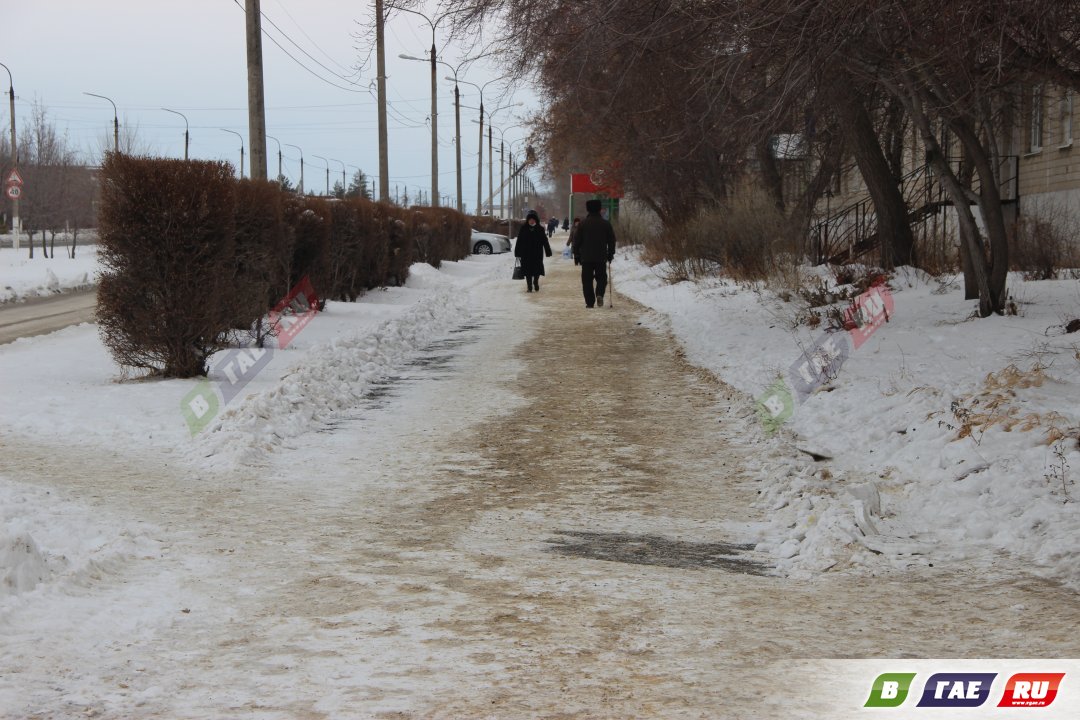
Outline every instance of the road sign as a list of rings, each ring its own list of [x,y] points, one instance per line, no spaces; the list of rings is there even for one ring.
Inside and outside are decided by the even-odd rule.
[[[6,193],[8,197],[14,200],[20,199],[22,192],[22,188],[18,185],[11,185],[6,188]]]
[[[5,184],[10,185],[17,185],[21,186],[24,182],[22,178],[17,169],[12,169],[8,175],[5,180]]]

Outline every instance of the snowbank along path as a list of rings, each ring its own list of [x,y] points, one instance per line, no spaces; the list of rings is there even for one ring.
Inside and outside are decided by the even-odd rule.
[[[684,363],[670,339],[641,323],[642,309],[619,297],[615,308],[584,310],[574,266],[555,259],[539,294],[526,295],[520,283],[499,280],[474,289],[474,317],[422,351],[333,422],[319,424],[246,469],[220,474],[185,469],[154,455],[86,457],[43,443],[4,447],[5,462],[21,479],[93,508],[98,518],[141,529],[140,554],[0,616],[0,715],[7,717],[485,718],[800,717],[800,699],[783,700],[772,663],[799,657],[1071,657],[1077,644],[1064,629],[1080,624],[1075,594],[1025,574],[1005,557],[995,567],[882,568],[878,578],[835,571],[809,583],[778,577],[750,542],[758,488],[743,471],[754,451],[745,442],[748,400]]]

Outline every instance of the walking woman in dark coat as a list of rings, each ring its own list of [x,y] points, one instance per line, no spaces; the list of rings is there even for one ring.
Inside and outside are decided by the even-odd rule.
[[[520,259],[523,270],[527,283],[527,292],[539,291],[539,277],[544,275],[544,256],[551,257],[552,252],[545,229],[540,223],[538,214],[534,211],[530,211],[526,217],[526,223],[520,228],[515,246],[515,256]]]

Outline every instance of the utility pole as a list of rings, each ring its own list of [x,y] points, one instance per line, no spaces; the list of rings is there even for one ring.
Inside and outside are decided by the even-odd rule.
[[[266,181],[267,177],[266,131],[261,32],[261,17],[260,0],[245,0],[246,20],[246,43],[248,74],[248,101],[250,160],[250,175],[252,179]]]
[[[278,169],[277,176],[275,180],[280,186],[283,178],[282,171],[282,153],[280,141],[275,137],[267,135],[268,139],[274,140],[277,145],[278,150],[277,154],[278,158]]]
[[[114,112],[114,122],[113,127],[114,133],[114,152],[118,154],[119,152],[119,133],[118,112],[114,101],[107,97],[102,95],[86,92],[82,93],[84,94],[106,100],[113,106]]]
[[[244,162],[245,153],[243,137],[240,133],[222,128],[221,130],[235,135],[239,138],[241,143],[240,150],[240,179],[244,178]]]
[[[177,111],[166,108],[160,108],[163,110],[180,116],[184,119],[185,123],[184,146],[184,160],[189,161],[189,126],[188,121],[185,115]]]
[[[4,67],[9,75],[9,93],[10,103],[9,107],[10,117],[10,137],[13,166],[13,170],[17,171],[19,163],[18,148],[16,141],[15,96],[13,85],[13,80],[10,70],[7,66],[0,63],[0,67]],[[20,229],[19,201],[17,197],[12,199],[13,220],[12,224],[13,240],[13,249],[17,251],[20,247]]]
[[[480,111],[479,146],[478,155],[478,172],[477,207],[476,213],[478,216],[483,214],[482,197],[483,161],[484,127],[484,115],[483,98],[481,92]]]
[[[437,94],[437,65],[435,37],[435,32],[433,27],[433,37],[430,51],[431,95],[432,153],[431,161],[432,167],[431,198],[431,205],[436,207],[440,205],[438,183],[438,117]]]
[[[489,197],[488,201],[490,214],[494,217],[493,200],[493,143],[492,126],[489,121],[488,130],[488,171],[489,181],[488,185]]]
[[[303,152],[300,147],[286,143],[285,146],[297,149],[300,154],[300,176],[297,194],[303,197],[304,191],[304,161]]]
[[[463,213],[464,209],[462,193],[462,172],[461,139],[460,104],[460,96],[458,84],[455,77],[455,85],[454,89],[455,97],[456,150],[456,187],[457,209],[459,213]]]
[[[384,14],[383,0],[375,0],[376,25],[377,63],[378,126],[379,148],[379,200],[389,202],[389,178],[388,157],[386,71],[385,61]]]

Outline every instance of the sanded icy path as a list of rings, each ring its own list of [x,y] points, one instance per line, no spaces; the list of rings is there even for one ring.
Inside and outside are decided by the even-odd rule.
[[[763,704],[776,694],[776,678],[762,669],[775,660],[823,657],[1076,657],[1077,641],[1057,629],[1080,623],[1075,594],[1018,572],[1005,558],[993,570],[954,567],[888,572],[876,578],[838,573],[803,583],[769,575],[768,561],[743,545],[746,524],[760,518],[753,484],[742,474],[754,451],[742,443],[744,400],[682,362],[671,340],[639,323],[641,310],[618,297],[616,308],[584,310],[572,265],[555,259],[537,296],[506,280],[487,287],[473,323],[449,334],[342,420],[320,427],[255,467],[223,477],[185,471],[153,458],[101,458],[93,473],[75,471],[87,463],[39,448],[15,448],[26,480],[55,487],[105,511],[154,522],[163,552],[107,574],[55,623],[55,632],[32,643],[24,628],[0,670],[0,698],[19,697],[42,716],[92,711],[106,717],[796,717],[793,706]],[[87,642],[95,612],[126,612],[134,617],[129,636]],[[168,617],[138,613],[151,598],[165,595]]]

